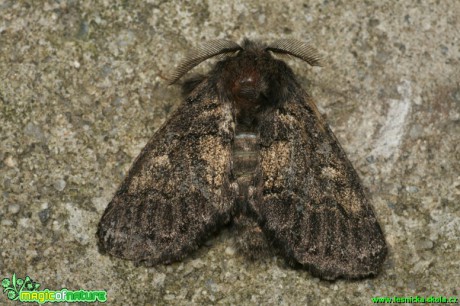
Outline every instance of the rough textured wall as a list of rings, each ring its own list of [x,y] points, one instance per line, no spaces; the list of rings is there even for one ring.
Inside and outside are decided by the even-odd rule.
[[[0,278],[28,275],[48,289],[107,289],[110,304],[192,304],[359,305],[370,304],[371,296],[458,296],[460,216],[458,205],[460,198],[460,1],[258,1],[108,1],[0,1],[0,238]],[[154,268],[135,267],[132,263],[100,255],[96,249],[95,230],[103,211],[136,155],[154,132],[180,103],[179,89],[166,86],[165,77],[192,46],[209,39],[223,38],[239,41],[244,37],[269,41],[279,38],[292,38],[311,41],[328,60],[324,68],[311,68],[299,61],[288,59],[304,87],[309,88],[368,189],[391,251],[378,278],[354,282],[340,281],[332,283],[318,280],[305,271],[291,270],[278,257],[250,262],[233,251],[233,232],[226,230],[183,262]],[[210,64],[203,64],[195,71],[205,71]]]

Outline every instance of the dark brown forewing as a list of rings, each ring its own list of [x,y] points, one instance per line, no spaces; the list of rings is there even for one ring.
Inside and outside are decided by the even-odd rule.
[[[229,186],[231,143],[233,136],[230,106],[219,102],[205,87],[206,81],[193,91],[187,102],[182,105],[168,122],[157,132],[138,156],[124,181],[108,206],[99,224],[97,235],[101,249],[114,256],[151,265],[159,263],[166,263],[180,259],[193,250],[211,233],[227,223],[230,219],[233,207],[234,199]]]
[[[334,135],[317,110],[312,100],[300,88],[297,93],[292,95],[292,101],[287,101],[283,107],[274,111],[261,121],[261,176],[262,200],[255,207],[260,217],[262,229],[280,250],[291,264],[300,264],[308,269],[314,274],[324,279],[349,278],[359,278],[374,275],[379,271],[386,256],[387,250],[383,234],[357,174]]]

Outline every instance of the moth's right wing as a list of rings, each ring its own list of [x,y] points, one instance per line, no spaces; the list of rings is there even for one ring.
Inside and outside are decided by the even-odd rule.
[[[259,189],[261,201],[254,204],[262,228],[267,237],[279,247],[288,262],[306,267],[314,274],[324,279],[349,278],[361,278],[376,274],[380,269],[386,256],[387,249],[384,237],[357,173],[354,169],[336,138],[317,110],[311,98],[298,88],[291,100],[286,101],[283,107],[275,110],[261,121],[261,167],[262,177]]]
[[[233,138],[233,122],[230,105],[220,102],[206,87],[207,82],[203,81],[191,94],[185,103],[177,110],[173,116],[151,139],[134,162],[127,176],[106,209],[98,227],[98,235],[100,249],[114,256],[151,265],[179,260],[199,246],[207,236],[230,221],[234,208],[234,197],[229,180],[231,161],[231,142]]]

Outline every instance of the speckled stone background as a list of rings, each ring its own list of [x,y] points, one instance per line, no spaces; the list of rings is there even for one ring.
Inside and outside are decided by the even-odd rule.
[[[460,208],[460,1],[266,1],[144,1],[24,1],[0,0],[0,181],[1,195],[0,218],[0,277],[29,276],[49,289],[107,289],[110,305],[206,304],[325,305],[370,305],[372,296],[460,296]],[[183,262],[153,268],[135,267],[132,263],[100,255],[96,248],[95,230],[102,213],[133,160],[147,141],[181,102],[178,88],[166,86],[165,77],[190,48],[205,40],[223,38],[239,41],[244,37],[269,41],[279,38],[293,38],[314,43],[328,61],[324,68],[312,68],[300,61],[288,60],[302,83],[309,88],[360,175],[371,196],[390,248],[390,253],[381,274],[372,280],[327,282],[314,278],[307,272],[289,269],[279,257],[250,262],[233,250],[234,233],[226,229]],[[6,295],[0,294],[0,304],[7,303]],[[202,64],[197,70],[205,71],[210,64]]]

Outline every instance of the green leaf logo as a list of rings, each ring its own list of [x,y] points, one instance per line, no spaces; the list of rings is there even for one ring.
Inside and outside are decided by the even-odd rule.
[[[20,278],[16,278],[16,274],[14,272],[11,282],[9,278],[4,278],[1,283],[3,288],[3,293],[7,294],[8,299],[13,300],[18,300],[22,290],[32,291],[36,291],[40,287],[39,283],[35,282],[28,276],[25,277],[25,279]]]

